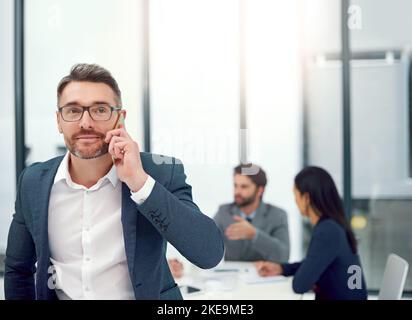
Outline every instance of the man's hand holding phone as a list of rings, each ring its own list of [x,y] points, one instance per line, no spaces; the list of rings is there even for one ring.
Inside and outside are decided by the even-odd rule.
[[[128,185],[129,189],[133,192],[137,192],[142,188],[148,177],[147,173],[144,170],[141,162],[139,146],[130,136],[125,129],[123,119],[123,114],[120,113],[116,122],[115,129],[108,131],[106,134],[105,142],[109,144],[108,152],[112,155],[113,161],[117,169],[117,173],[120,180]]]

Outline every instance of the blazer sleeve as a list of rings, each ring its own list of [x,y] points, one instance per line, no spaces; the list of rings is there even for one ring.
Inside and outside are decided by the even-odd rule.
[[[269,234],[261,230],[257,229],[257,233],[255,238],[251,242],[252,248],[261,254],[265,257],[265,260],[267,260],[279,263],[283,263],[288,261],[289,257],[289,236],[287,216],[286,212],[282,211],[279,217],[279,221],[274,227]]]
[[[293,290],[297,293],[304,293],[312,289],[321,276],[337,256],[340,247],[342,243],[341,232],[325,221],[321,227],[314,233],[305,259],[296,271],[293,281]]]
[[[22,211],[21,200],[21,187],[24,174],[24,170],[19,179],[15,204],[15,211],[9,231],[8,238],[5,261],[5,270],[4,283],[5,299],[12,299],[35,300],[35,288],[34,279],[36,256],[34,243],[31,234],[26,227],[25,218]]]
[[[184,257],[197,266],[205,269],[214,267],[221,261],[224,251],[224,246],[221,232],[213,220],[201,212],[197,205],[192,200],[191,186],[186,183],[186,178],[183,165],[180,161],[175,160],[172,169],[170,184],[166,187],[156,181],[151,193],[147,199],[141,204],[137,206],[139,211],[148,219],[164,238],[174,246]]]
[[[298,262],[294,263],[287,263],[281,264],[283,270],[282,275],[287,276],[291,276],[295,275],[295,274],[299,268],[301,266],[302,262]]]

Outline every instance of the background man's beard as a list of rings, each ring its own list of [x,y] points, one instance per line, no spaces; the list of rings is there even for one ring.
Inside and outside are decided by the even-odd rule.
[[[243,207],[247,206],[251,204],[255,201],[257,196],[257,191],[255,194],[250,197],[246,198],[242,198],[241,202],[235,199],[235,202],[238,207]]]

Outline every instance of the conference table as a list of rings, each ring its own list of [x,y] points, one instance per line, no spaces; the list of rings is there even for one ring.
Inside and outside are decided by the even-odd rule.
[[[313,299],[312,294],[307,294],[303,295],[294,293],[292,289],[292,278],[280,276],[274,277],[260,277],[257,272],[252,262],[223,262],[213,269],[203,270],[192,265],[189,269],[186,267],[182,278],[176,279],[185,300],[288,300]]]

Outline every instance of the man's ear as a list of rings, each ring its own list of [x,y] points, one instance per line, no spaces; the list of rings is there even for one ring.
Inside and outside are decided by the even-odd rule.
[[[63,131],[60,124],[59,112],[56,112],[56,119],[59,132],[60,133],[61,133],[62,135]]]
[[[265,187],[261,186],[259,187],[258,188],[258,193],[260,197],[263,197],[263,192],[264,194]]]

